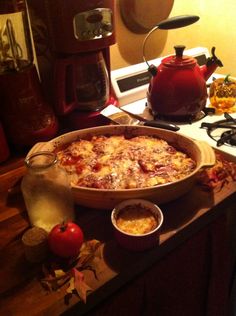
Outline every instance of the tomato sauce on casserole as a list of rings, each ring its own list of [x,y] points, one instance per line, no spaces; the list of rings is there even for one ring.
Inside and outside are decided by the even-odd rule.
[[[100,136],[94,136],[90,139],[79,139],[63,147],[63,149],[58,149],[57,154],[60,166],[64,168],[70,176],[71,183],[76,186],[103,189],[129,189],[150,187],[175,181],[183,178],[190,174],[196,167],[196,163],[185,153],[178,150],[166,142],[165,140],[150,136],[139,136],[127,138],[123,135],[114,135],[108,136],[102,135]]]

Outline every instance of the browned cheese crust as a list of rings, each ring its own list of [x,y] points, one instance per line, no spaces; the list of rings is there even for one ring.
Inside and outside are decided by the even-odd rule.
[[[69,174],[72,185],[91,188],[106,189],[123,189],[144,188],[172,182],[182,179],[191,173],[196,168],[196,163],[184,153],[171,146],[164,140],[149,136],[138,136],[128,139],[121,135],[115,135],[111,136],[93,136],[90,140],[80,139],[69,144],[64,148],[57,152],[59,163]]]

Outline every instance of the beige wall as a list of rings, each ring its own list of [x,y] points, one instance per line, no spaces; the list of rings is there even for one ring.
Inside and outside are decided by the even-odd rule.
[[[150,59],[167,55],[173,53],[173,45],[182,44],[188,49],[198,46],[205,46],[210,50],[212,46],[216,46],[216,55],[222,60],[224,67],[216,71],[225,74],[230,74],[236,77],[236,27],[235,22],[236,0],[191,0],[175,0],[170,16],[189,14],[198,15],[201,19],[193,25],[180,29],[167,31],[159,30],[155,31],[149,38],[147,44],[147,50],[146,57]],[[128,30],[121,19],[119,7],[119,0],[117,0],[116,25],[117,43],[111,47],[111,68],[115,69],[142,62],[142,44],[146,34],[136,34]]]

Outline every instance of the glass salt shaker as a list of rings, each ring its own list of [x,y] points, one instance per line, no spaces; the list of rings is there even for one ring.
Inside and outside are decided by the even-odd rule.
[[[69,181],[66,172],[58,166],[56,153],[43,151],[41,152],[37,152],[29,156],[25,160],[25,164],[27,168],[27,172],[22,181],[21,188],[29,218],[31,225],[42,228],[48,232],[57,224],[61,223],[64,221],[74,221],[74,203]]]

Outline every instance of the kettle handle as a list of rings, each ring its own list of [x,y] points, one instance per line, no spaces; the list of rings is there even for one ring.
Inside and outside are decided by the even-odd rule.
[[[174,29],[183,27],[194,23],[199,20],[199,17],[194,15],[183,15],[179,16],[176,16],[162,21],[156,25],[157,28],[162,29],[168,30],[169,29]]]
[[[61,59],[56,60],[54,66],[54,94],[55,110],[58,115],[64,115],[71,112],[76,106],[77,102],[76,92],[74,88],[75,80],[74,62],[73,58],[69,58]],[[70,83],[70,87],[67,86],[68,78]]]
[[[162,21],[151,29],[144,39],[143,43],[142,48],[143,61],[147,64],[149,72],[150,72],[153,77],[157,74],[157,68],[153,65],[149,65],[145,57],[145,48],[147,40],[152,33],[158,29],[164,29],[164,30],[180,28],[194,23],[199,20],[199,17],[195,15],[182,15],[178,16],[172,17]]]

